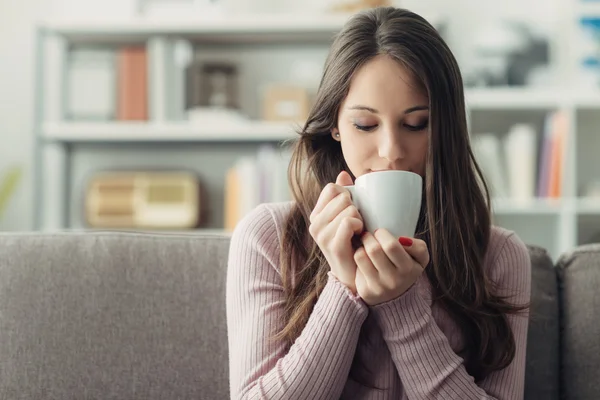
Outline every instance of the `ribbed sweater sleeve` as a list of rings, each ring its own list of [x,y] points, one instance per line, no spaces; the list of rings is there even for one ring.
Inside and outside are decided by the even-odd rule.
[[[427,399],[522,399],[524,395],[525,361],[528,324],[528,312],[507,316],[516,342],[516,354],[511,364],[504,369],[491,374],[477,385],[465,369],[462,358],[453,351],[447,338],[436,323],[432,315],[431,307],[415,285],[402,296],[392,301],[371,308],[379,325],[405,389],[408,398],[412,400]],[[489,251],[492,255],[488,272],[492,280],[498,285],[499,295],[508,297],[508,301],[514,304],[527,304],[530,300],[531,272],[530,258],[527,248],[517,236],[511,233],[497,238],[490,242]]]
[[[230,390],[232,399],[332,399],[339,398],[346,382],[358,340],[360,329],[368,314],[366,305],[330,274],[325,287],[315,305],[307,323],[299,337],[288,349],[283,341],[272,339],[284,326],[285,297],[279,265],[281,224],[276,221],[281,220],[268,205],[261,205],[243,219],[237,226],[232,235],[229,253],[226,292],[226,303],[230,365]]]

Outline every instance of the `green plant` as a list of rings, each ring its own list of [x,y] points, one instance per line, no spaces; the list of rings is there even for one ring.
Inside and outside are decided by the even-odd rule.
[[[21,167],[16,166],[10,168],[6,173],[3,179],[0,183],[0,218],[2,216],[10,198],[14,192],[20,180],[22,173]]]

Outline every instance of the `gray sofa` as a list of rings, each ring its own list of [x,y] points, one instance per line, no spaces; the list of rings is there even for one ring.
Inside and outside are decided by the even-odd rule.
[[[0,399],[228,399],[228,365],[225,317],[225,276],[229,239],[225,236],[216,236],[96,232],[92,233],[0,234]],[[597,319],[600,306],[600,245],[579,248],[565,256],[554,266],[543,249],[531,247],[533,265],[532,310],[528,346],[526,398],[549,400],[561,398],[583,400],[600,398],[600,323]]]

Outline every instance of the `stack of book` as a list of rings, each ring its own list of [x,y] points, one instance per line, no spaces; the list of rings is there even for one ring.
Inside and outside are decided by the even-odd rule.
[[[242,157],[228,170],[225,185],[225,230],[232,231],[241,219],[261,203],[291,201],[291,193],[287,173],[290,160],[290,153],[286,151],[280,151],[270,146],[265,146],[253,157]]]
[[[67,117],[72,120],[101,121],[145,121],[182,120],[185,112],[185,68],[191,59],[192,45],[186,40],[166,40],[150,39],[148,43],[118,46],[77,46],[69,51],[67,73]]]
[[[566,114],[560,110],[548,114],[545,119],[543,130],[540,135],[534,126],[526,124],[516,124],[503,136],[492,133],[482,133],[474,135],[472,142],[473,151],[490,189],[492,197],[510,199],[519,202],[527,201],[537,198],[560,198],[563,194],[563,175],[567,137],[569,129],[569,122]]]

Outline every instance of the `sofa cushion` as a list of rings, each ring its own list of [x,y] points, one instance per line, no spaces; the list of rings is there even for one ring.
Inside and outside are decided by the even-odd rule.
[[[569,253],[562,256],[558,261],[561,295],[561,328],[562,386],[565,399],[572,399],[585,400],[598,399],[600,391],[600,320],[599,316],[600,304],[600,245],[596,244],[580,247]]]
[[[552,400],[559,398],[559,315],[557,280],[556,270],[547,252],[539,247],[529,246],[532,265],[532,283],[531,292],[530,315],[528,334],[526,370],[525,399],[535,400],[539,399]]]
[[[216,236],[96,233],[78,233],[0,235],[0,399],[228,399],[227,341],[225,317],[225,280],[229,238]]]

